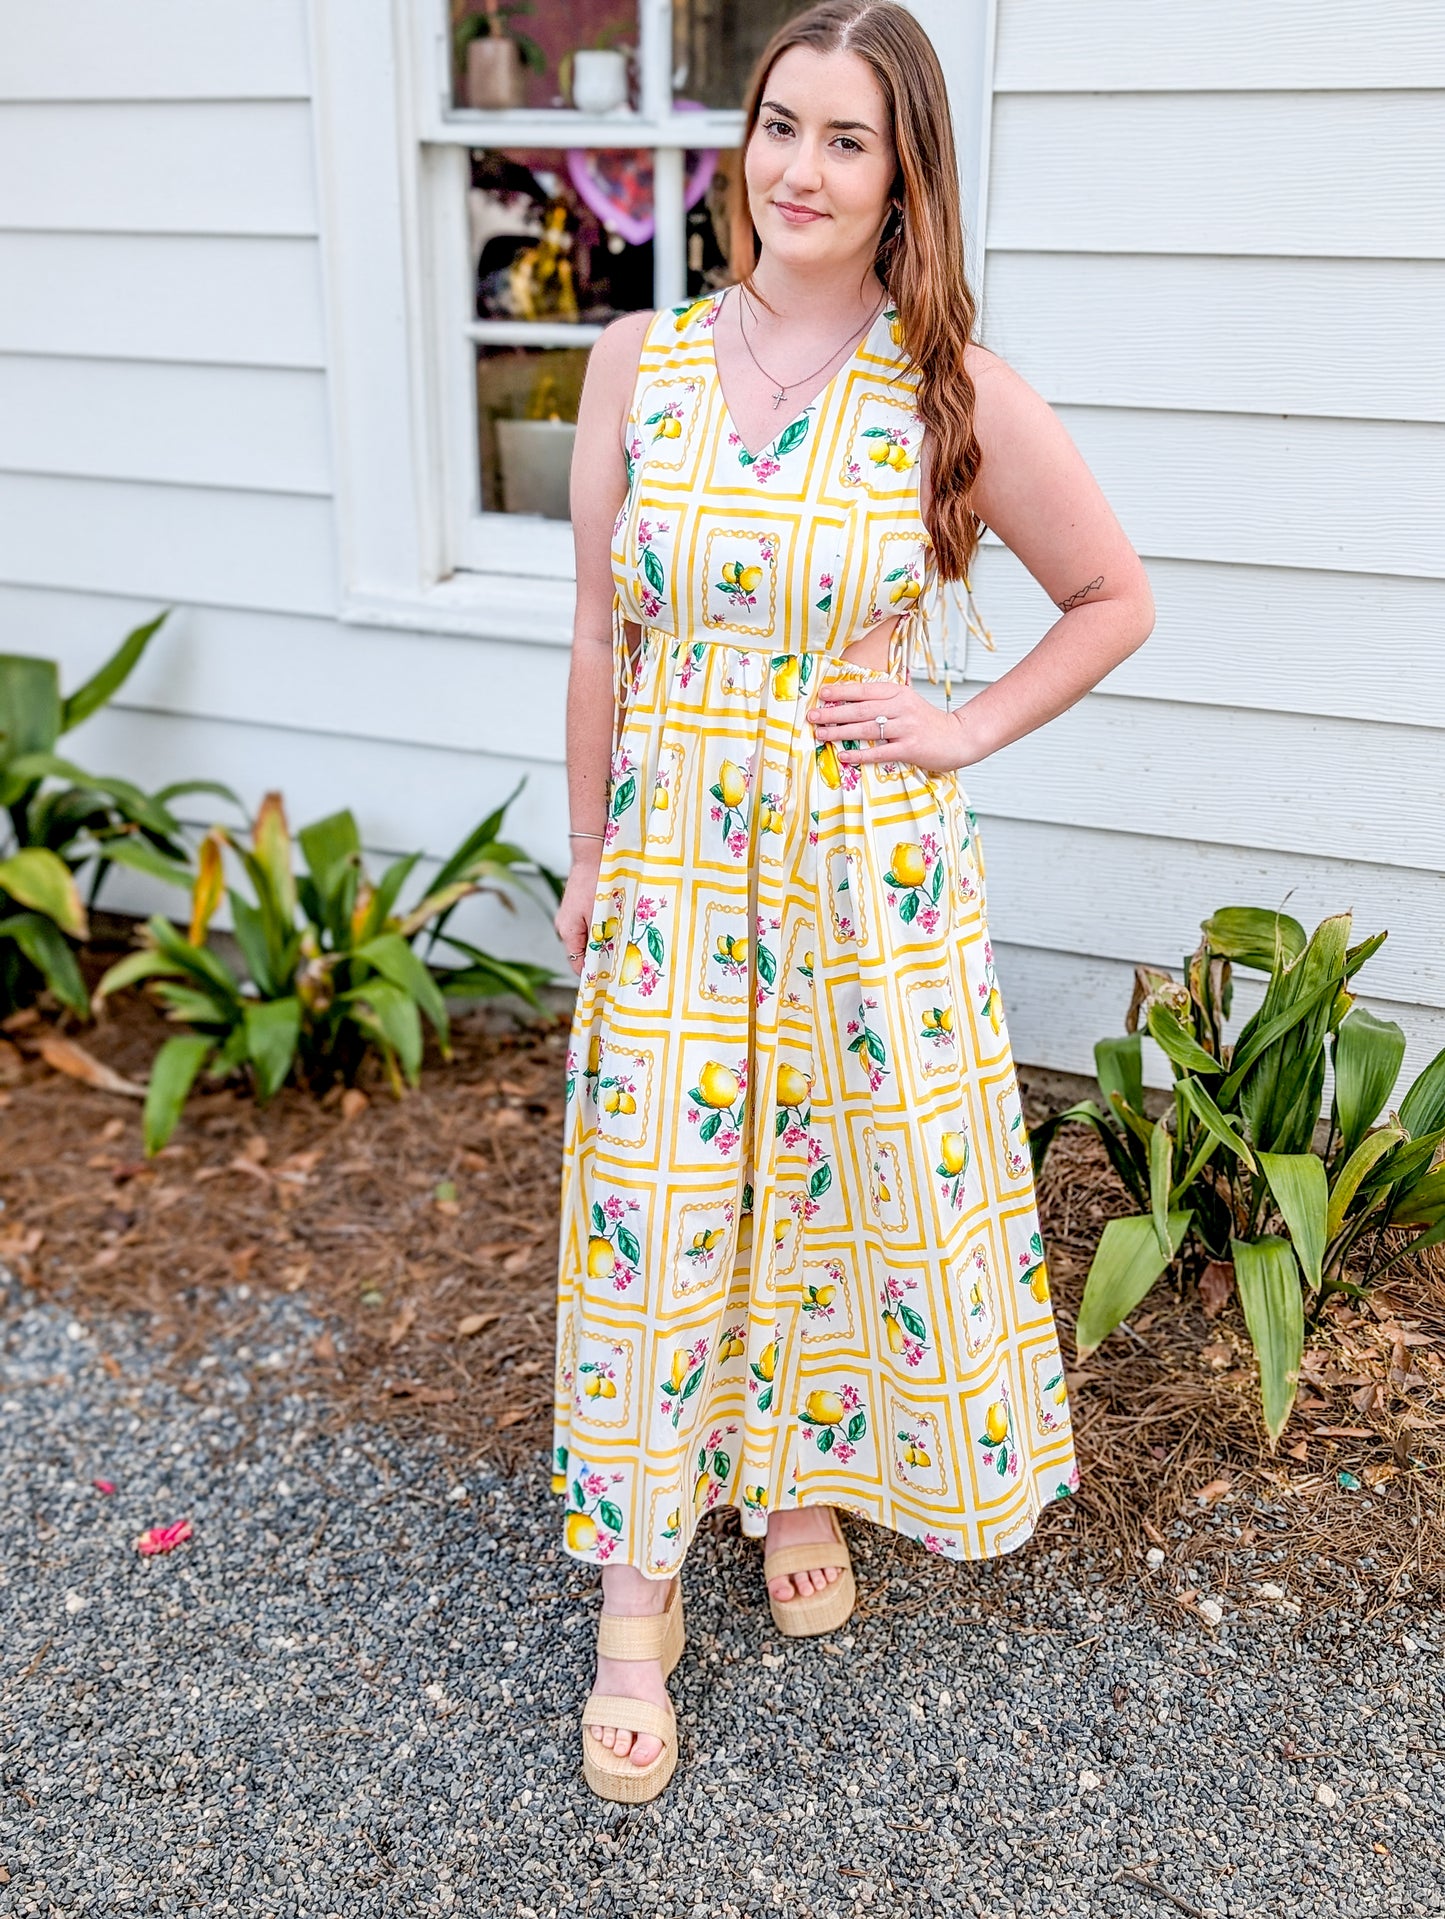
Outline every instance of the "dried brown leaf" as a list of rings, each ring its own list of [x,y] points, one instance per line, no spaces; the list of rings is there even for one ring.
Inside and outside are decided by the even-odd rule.
[[[467,1315],[458,1321],[455,1331],[458,1338],[470,1337],[482,1331],[488,1326],[499,1320],[500,1314],[494,1311]]]
[[[104,1064],[77,1043],[56,1032],[46,1031],[36,1040],[36,1047],[42,1058],[52,1069],[102,1092],[130,1098],[145,1099],[146,1086],[127,1078]]]

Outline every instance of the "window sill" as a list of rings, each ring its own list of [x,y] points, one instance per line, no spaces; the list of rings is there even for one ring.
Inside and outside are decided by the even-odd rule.
[[[339,617],[344,624],[406,632],[425,632],[460,638],[568,648],[572,643],[576,585],[573,580],[499,573],[466,572],[457,574],[413,595],[372,595],[352,592],[343,597]]]

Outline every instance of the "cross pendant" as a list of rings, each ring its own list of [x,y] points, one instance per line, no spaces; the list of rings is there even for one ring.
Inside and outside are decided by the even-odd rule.
[[[786,396],[786,389],[781,389],[774,392],[772,396],[772,405],[775,410],[784,400]]]

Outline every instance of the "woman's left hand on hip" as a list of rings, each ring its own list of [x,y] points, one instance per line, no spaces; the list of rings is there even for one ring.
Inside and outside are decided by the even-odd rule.
[[[824,682],[806,713],[818,744],[834,742],[840,764],[901,762],[931,773],[953,771],[968,763],[967,742],[957,716],[940,710],[910,687],[892,681],[838,680]],[[884,738],[879,738],[877,716],[884,715]],[[858,742],[853,747],[843,747],[843,740]]]

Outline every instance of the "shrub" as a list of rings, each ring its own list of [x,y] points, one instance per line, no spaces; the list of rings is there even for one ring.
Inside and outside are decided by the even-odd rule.
[[[1424,1068],[1397,1108],[1382,1114],[1406,1050],[1403,1030],[1356,1005],[1349,980],[1388,937],[1381,932],[1350,948],[1351,913],[1326,918],[1308,939],[1297,920],[1265,909],[1224,908],[1202,923],[1204,938],[1184,965],[1184,981],[1152,968],[1138,967],[1126,1024],[1128,1036],[1095,1045],[1096,1071],[1109,1111],[1087,1099],[1048,1119],[1030,1137],[1036,1177],[1058,1128],[1073,1121],[1093,1125],[1139,1212],[1107,1223],[1087,1275],[1077,1328],[1078,1354],[1091,1353],[1128,1315],[1176,1258],[1230,1261],[1259,1364],[1265,1422],[1273,1448],[1294,1404],[1307,1308],[1314,1316],[1332,1291],[1359,1297],[1404,1257],[1445,1240],[1445,1168],[1434,1170],[1435,1152],[1445,1136],[1445,1048]],[[1151,1123],[1144,1115],[1140,1022],[1172,1062],[1173,1110]],[[1264,1000],[1229,1046],[1223,1039],[1236,964],[1269,974]],[[1328,1060],[1335,1072],[1327,1138],[1321,1153],[1313,1145]],[[1345,1276],[1348,1259],[1359,1263],[1359,1280]],[[1387,1251],[1388,1231],[1407,1235]]]
[[[141,949],[110,968],[97,989],[97,999],[142,981],[172,1019],[190,1029],[161,1046],[150,1077],[144,1124],[146,1151],[153,1154],[167,1142],[200,1073],[216,1081],[244,1071],[264,1102],[294,1075],[313,1091],[353,1079],[370,1049],[380,1052],[395,1091],[419,1080],[425,1018],[449,1056],[448,992],[475,996],[513,991],[536,1005],[536,987],[553,977],[545,967],[497,959],[445,930],[460,900],[485,891],[512,903],[504,887],[531,865],[519,848],[497,837],[510,798],[467,837],[414,905],[401,913],[397,901],[421,855],[395,860],[374,885],[365,870],[356,819],[346,810],[316,822],[296,835],[306,867],[298,876],[281,795],[271,792],[259,808],[247,846],[225,828],[213,828],[200,845],[191,891],[191,919],[186,933],[159,915],[146,922]],[[246,976],[239,976],[208,942],[212,918],[226,893]],[[228,852],[249,880],[250,896],[225,885]],[[461,958],[448,968],[428,962],[438,945]],[[428,938],[428,959],[415,950],[421,934]]]

